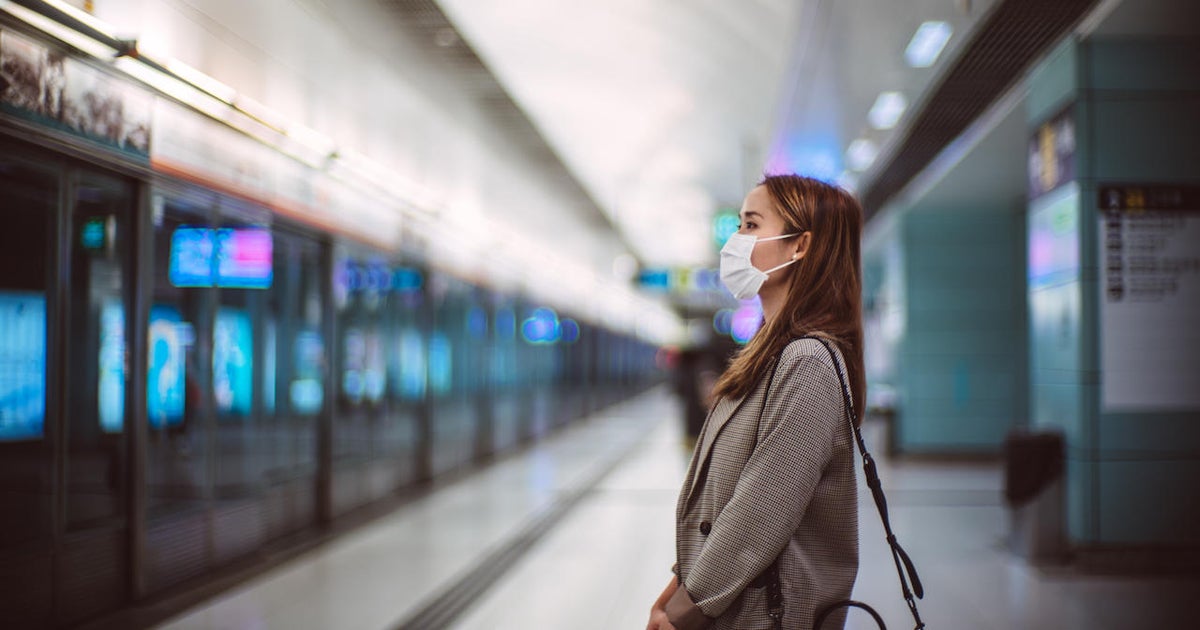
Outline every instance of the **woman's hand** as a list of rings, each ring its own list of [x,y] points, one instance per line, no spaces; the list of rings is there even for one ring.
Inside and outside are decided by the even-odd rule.
[[[646,630],[676,630],[670,621],[665,611],[666,602],[670,599],[679,585],[676,576],[672,575],[671,579],[662,593],[654,603],[651,609],[650,618]]]
[[[650,619],[646,630],[675,630],[675,627],[671,624],[667,615],[664,609],[660,607],[656,607],[651,610]]]

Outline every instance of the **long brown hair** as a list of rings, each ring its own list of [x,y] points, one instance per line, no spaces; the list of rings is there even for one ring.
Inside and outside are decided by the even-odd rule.
[[[811,241],[806,254],[795,264],[782,309],[775,319],[766,323],[734,358],[713,388],[714,397],[738,398],[747,395],[791,340],[806,335],[824,337],[837,345],[845,360],[855,407],[861,422],[865,389],[861,295],[860,248],[863,212],[857,200],[845,190],[811,178],[795,175],[770,175],[761,181],[786,224],[785,233],[811,231]]]

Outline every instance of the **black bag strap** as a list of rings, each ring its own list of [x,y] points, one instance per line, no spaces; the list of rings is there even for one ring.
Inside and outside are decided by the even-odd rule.
[[[916,623],[915,630],[920,630],[926,626],[921,619],[913,597],[923,598],[924,590],[911,559],[898,542],[891,528],[886,499],[877,471],[876,463],[868,451],[861,433],[846,378],[843,374],[841,364],[828,341],[820,337],[806,336],[820,342],[826,349],[835,368],[841,385],[846,411],[846,415],[863,461],[863,467],[867,482],[878,510],[897,571],[904,598]],[[828,615],[840,608],[856,607],[866,610],[875,620],[881,629],[886,630],[886,626],[876,611],[866,604],[852,600],[845,600],[829,606],[822,610],[815,619],[813,629],[818,630]]]
[[[767,577],[766,592],[766,600],[768,615],[771,619],[773,630],[782,630],[783,608],[783,603],[781,581],[779,575],[779,558],[777,557],[763,573]],[[759,411],[757,427],[761,427],[762,418],[767,404],[773,382],[778,371],[780,361],[777,357],[772,368],[770,378],[768,379],[763,399],[763,404]]]

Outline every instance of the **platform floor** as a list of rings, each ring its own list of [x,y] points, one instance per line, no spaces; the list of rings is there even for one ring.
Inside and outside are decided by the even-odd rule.
[[[397,628],[528,629],[644,629],[650,604],[668,580],[674,557],[672,509],[690,454],[683,445],[679,405],[666,388],[659,388],[604,410],[541,443],[465,477],[186,612],[159,627],[172,630],[228,629],[369,630]],[[1200,579],[1085,575],[1069,567],[1033,567],[1005,549],[1008,515],[1001,496],[1002,473],[998,465],[882,462],[881,473],[889,497],[894,530],[915,561],[928,593],[919,608],[929,628],[1088,630],[1198,627],[1192,609],[1200,597]],[[912,628],[875,510],[864,487],[860,487],[861,566],[854,596],[876,606],[892,628]],[[869,617],[853,613],[846,628],[875,628]],[[881,428],[868,425],[867,441],[882,446]]]

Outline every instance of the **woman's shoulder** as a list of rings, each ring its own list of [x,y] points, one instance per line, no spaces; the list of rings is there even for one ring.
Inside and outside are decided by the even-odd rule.
[[[839,364],[842,360],[841,353],[835,342],[829,339],[823,339],[813,336],[806,336],[791,340],[784,348],[780,356],[781,365],[796,364],[814,361],[827,367],[832,370],[836,369],[829,351],[830,349],[836,355]]]

